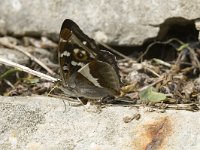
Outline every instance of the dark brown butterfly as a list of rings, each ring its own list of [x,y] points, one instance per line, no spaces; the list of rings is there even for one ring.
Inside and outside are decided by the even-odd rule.
[[[95,41],[83,33],[76,23],[71,20],[67,19],[63,22],[61,29],[58,52],[58,57],[60,66],[60,70],[62,79],[63,87],[62,89],[67,95],[75,97],[83,97],[93,99],[99,99],[108,96],[114,96],[120,94],[120,79],[117,65],[115,56],[111,53],[105,50],[101,50],[98,46]]]

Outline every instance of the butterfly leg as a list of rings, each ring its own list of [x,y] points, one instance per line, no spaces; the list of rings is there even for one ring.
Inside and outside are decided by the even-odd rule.
[[[108,96],[110,95],[106,96],[102,98],[98,101],[100,104],[111,104],[115,101],[115,97],[113,96]]]
[[[125,97],[119,97],[109,96],[105,96],[107,97],[103,97],[100,101],[101,104],[116,104],[114,105],[118,104],[122,105],[123,104],[127,104],[125,105],[129,104],[128,105],[132,104],[136,104],[136,101],[133,100],[128,97],[123,96]]]

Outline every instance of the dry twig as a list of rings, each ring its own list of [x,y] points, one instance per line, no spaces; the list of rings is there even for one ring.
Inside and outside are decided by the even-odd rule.
[[[38,59],[29,53],[27,52],[22,48],[13,44],[12,44],[9,42],[3,39],[0,39],[0,44],[6,47],[11,49],[15,49],[19,51],[29,57],[29,58],[37,63],[48,72],[52,75],[55,75],[55,73],[48,67],[42,62]]]
[[[38,72],[27,67],[16,63],[10,61],[6,59],[0,58],[0,63],[5,65],[10,66],[17,68],[22,71],[29,73],[38,77],[42,79],[49,80],[47,81],[55,82],[59,81],[59,79],[51,77],[51,76],[44,74],[40,72]]]
[[[156,58],[153,59],[156,63],[169,67],[173,66],[172,65],[162,60]]]

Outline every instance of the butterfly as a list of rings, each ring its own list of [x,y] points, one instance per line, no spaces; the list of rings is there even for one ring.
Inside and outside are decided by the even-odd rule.
[[[58,58],[62,83],[63,84],[62,89],[64,93],[72,97],[82,97],[92,99],[100,99],[104,97],[111,96],[115,96],[120,94],[120,89],[121,83],[119,73],[119,69],[118,69],[116,57],[110,52],[99,48],[96,42],[85,34],[83,32],[76,23],[69,19],[65,19],[63,23],[61,28],[58,49]]]

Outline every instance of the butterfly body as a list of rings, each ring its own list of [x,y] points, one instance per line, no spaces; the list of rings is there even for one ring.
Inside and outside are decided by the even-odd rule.
[[[67,18],[63,23],[61,28],[58,52],[58,56],[63,84],[63,90],[67,95],[75,97],[83,97],[93,99],[98,99],[107,96],[111,96],[118,95],[120,90],[120,83],[118,69],[115,56],[109,52],[104,50],[100,50],[95,41],[83,33],[80,29],[77,24]]]

